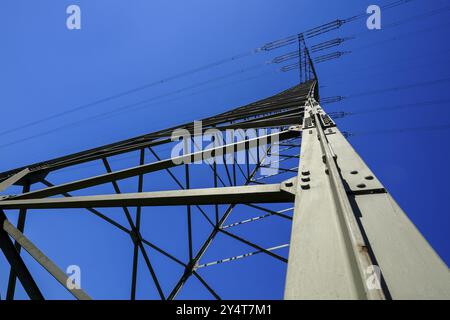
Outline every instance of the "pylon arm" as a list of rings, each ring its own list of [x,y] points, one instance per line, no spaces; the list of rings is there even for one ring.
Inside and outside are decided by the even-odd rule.
[[[0,209],[18,209],[22,208],[33,209],[76,208],[107,207],[152,206],[198,205],[219,204],[257,203],[284,202],[292,202],[294,198],[293,194],[284,190],[281,184],[269,184],[265,185],[258,185],[231,187],[214,188],[179,190],[135,193],[129,193],[63,198],[30,199],[20,200],[6,200],[0,201]]]
[[[126,169],[92,177],[34,191],[22,194],[13,198],[18,199],[22,199],[41,198],[48,197],[72,191],[90,187],[114,181],[128,178],[139,175],[175,167],[185,163],[192,163],[198,160],[205,160],[210,159],[219,154],[230,154],[257,147],[257,146],[270,144],[275,140],[281,141],[299,136],[301,129],[296,126],[291,129],[250,139],[246,139],[233,143],[184,155]]]
[[[19,172],[13,175],[7,179],[1,182],[0,183],[0,192],[4,191],[6,189],[12,185],[18,182],[23,178],[30,173],[30,171],[27,167]]]

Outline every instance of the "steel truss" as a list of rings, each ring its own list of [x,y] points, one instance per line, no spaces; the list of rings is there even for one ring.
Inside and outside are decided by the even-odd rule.
[[[319,104],[317,77],[303,39],[299,37],[301,77],[307,81],[269,98],[202,120],[203,130],[214,129],[224,132],[228,129],[275,128],[280,130],[253,137],[245,136],[234,142],[188,153],[175,158],[162,156],[157,150],[160,146],[174,146],[171,136],[174,129],[184,129],[196,138],[194,123],[189,123],[112,144],[16,169],[0,174],[0,191],[6,190],[13,185],[23,185],[23,193],[3,196],[0,202],[0,247],[11,267],[6,299],[13,299],[17,277],[31,299],[44,299],[43,295],[20,255],[22,247],[77,299],[91,299],[82,289],[67,289],[67,275],[23,234],[27,210],[83,208],[130,236],[133,246],[133,263],[130,298],[136,299],[138,259],[142,255],[160,299],[174,299],[191,277],[196,277],[215,299],[220,299],[220,294],[201,276],[201,269],[218,264],[235,261],[260,254],[287,264],[285,299],[367,299],[450,298],[450,281],[447,267],[415,228],[379,181],[357,154]],[[142,237],[141,209],[150,206],[180,206],[186,209],[189,259],[184,261]],[[233,227],[269,218],[292,222],[291,244],[276,243],[266,248],[233,233]],[[170,291],[164,291],[147,248],[155,250],[183,268],[184,272]],[[200,261],[219,233],[247,246],[253,251],[214,261]],[[82,164],[102,162],[106,173],[55,185],[46,178],[50,173]],[[153,172],[163,172],[180,188],[176,190],[144,191],[144,176]],[[212,228],[197,251],[193,247],[191,219],[195,208]],[[190,171],[199,158],[204,160],[203,164],[212,174],[211,187],[192,189]],[[111,167],[109,159],[115,155],[139,153],[139,165],[115,171]],[[248,219],[229,223],[229,217],[237,206],[259,210],[265,214]],[[74,196],[70,193],[86,190],[104,184],[112,184],[115,194]],[[129,225],[122,225],[100,211],[105,207],[121,208]],[[118,181],[138,176],[137,193],[122,193]],[[3,210],[20,210],[17,228],[10,223]],[[275,163],[287,165],[272,174],[261,175],[261,170]],[[267,203],[287,203],[286,209],[274,210]],[[277,250],[290,247],[288,257],[278,254]],[[234,161],[243,151],[246,159],[244,164]],[[184,180],[173,170],[184,166]],[[145,155],[152,155],[156,161],[147,163]],[[222,158],[225,164],[205,160]],[[273,155],[279,156],[279,160],[267,161]],[[135,220],[129,208],[135,207]],[[373,273],[378,266],[382,274]],[[29,189],[44,184],[44,188]],[[218,205],[227,205],[225,210]]]

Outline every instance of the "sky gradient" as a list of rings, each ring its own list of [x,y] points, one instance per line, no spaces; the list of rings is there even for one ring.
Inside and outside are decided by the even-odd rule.
[[[255,49],[267,43],[337,19],[343,19],[363,13],[370,4],[385,4],[391,1],[348,0],[344,1],[239,0],[169,0],[114,0],[47,0],[43,1],[7,0],[0,3],[0,24],[3,46],[1,51],[0,100],[3,121],[0,130],[0,171],[99,146],[211,115],[264,98],[298,84],[298,72],[276,72],[280,65],[267,64],[273,57],[295,50],[295,45],[268,53],[254,53]],[[327,112],[345,111],[355,113],[336,121],[341,130],[350,133],[349,141],[445,262],[450,264],[450,212],[444,200],[449,198],[450,156],[448,145],[450,131],[448,38],[450,5],[444,0],[415,0],[407,4],[382,12],[382,31],[368,31],[364,18],[345,25],[338,30],[306,41],[308,46],[339,37],[353,37],[335,50],[352,52],[339,59],[317,65],[321,97],[345,96],[341,102],[323,106]],[[25,234],[60,266],[80,265],[82,269],[82,285],[93,298],[128,299],[130,287],[132,252],[129,237],[113,229],[97,218],[75,209],[66,214],[37,211],[28,215]],[[259,255],[241,261],[204,269],[204,278],[226,298],[282,299],[286,266]],[[184,238],[184,215],[178,219],[174,210],[160,209],[143,216],[143,235],[184,259],[187,252],[178,238]],[[29,126],[31,122],[56,115],[97,100],[227,58],[248,53],[246,57],[122,97]],[[246,234],[268,247],[289,241],[290,226],[282,221],[248,230]],[[72,298],[25,254],[25,258],[47,298]],[[247,252],[249,248],[223,238],[217,248],[211,248],[204,262]],[[155,268],[161,276],[165,290],[169,290],[182,270],[155,254]],[[95,174],[102,170],[100,164],[48,176],[54,184]],[[140,260],[138,298],[145,299],[157,298],[157,294]],[[82,30],[66,29],[66,7],[72,4],[80,5],[82,13]],[[211,298],[210,294],[195,280],[190,280],[179,298]],[[98,115],[146,99],[152,102],[134,111],[114,113],[104,117]],[[0,255],[0,294],[4,298],[7,282],[7,262]],[[112,162],[113,170],[137,163],[138,157]],[[136,189],[136,179],[120,183],[124,192]],[[157,190],[160,176],[146,183],[147,190]],[[196,223],[199,244],[204,231],[200,218]],[[123,212],[105,210],[125,224]],[[91,191],[113,192],[111,186],[102,186]],[[18,212],[10,211],[7,216],[15,223]],[[27,298],[19,284],[16,297]],[[194,183],[203,184],[200,175]],[[230,73],[235,75],[214,80]]]

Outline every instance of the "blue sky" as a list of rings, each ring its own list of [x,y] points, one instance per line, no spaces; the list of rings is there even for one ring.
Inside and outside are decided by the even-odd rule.
[[[0,3],[0,27],[2,31],[0,94],[3,121],[0,133],[34,121],[216,61],[253,50],[270,41],[285,37],[336,19],[363,13],[369,4],[386,4],[390,1],[366,1],[216,0],[166,1],[47,0],[43,1],[6,0]],[[446,263],[450,263],[449,237],[450,219],[447,207],[450,153],[447,146],[450,130],[413,130],[390,133],[383,130],[450,124],[449,102],[387,111],[363,112],[372,109],[438,100],[443,101],[450,99],[448,91],[448,0],[427,1],[415,0],[409,3],[382,13],[382,31],[367,31],[364,19],[346,25],[338,30],[308,41],[308,46],[337,37],[356,36],[335,50],[353,51],[350,55],[317,65],[321,97],[340,95],[348,97],[341,102],[324,106],[327,111],[348,111],[356,114],[336,121],[341,129],[354,134],[349,140]],[[266,97],[297,84],[299,75],[294,71],[287,73],[276,72],[277,66],[264,63],[274,57],[293,50],[295,46],[280,49],[270,53],[259,53],[117,99],[1,135],[0,143],[1,171],[116,141],[210,115]],[[82,286],[95,298],[125,299],[129,297],[132,251],[129,238],[97,218],[80,210],[60,212],[36,210],[28,215],[26,234],[61,267],[77,263],[82,269]],[[223,298],[282,298],[286,265],[259,255],[244,260],[205,269],[202,274]],[[143,235],[180,257],[186,259],[184,220],[184,209],[157,208],[144,210]],[[272,220],[241,232],[266,247],[287,243],[291,226],[284,221]],[[133,112],[123,112],[111,117],[91,119],[97,115],[145,99],[149,99],[254,66],[251,70],[155,101]],[[47,298],[70,298],[66,292],[25,254],[25,258]],[[166,292],[173,285],[182,269],[150,251]],[[248,247],[225,238],[205,256],[205,262],[251,251]],[[99,164],[50,175],[48,179],[55,183],[99,173]],[[138,299],[157,298],[156,292],[141,259],[139,274]],[[72,4],[80,5],[82,13],[82,30],[69,31],[66,27],[66,7]],[[191,279],[179,298],[211,298],[209,294],[195,279]],[[0,257],[0,292],[4,297],[8,274],[5,259]],[[116,169],[137,163],[138,158],[118,158],[110,164]],[[206,234],[204,222],[196,216],[196,246]],[[383,89],[439,80],[447,80],[436,84],[387,91]],[[146,180],[146,190],[156,190],[164,177],[157,176]],[[124,192],[136,190],[136,179],[120,182]],[[125,224],[122,211],[103,210]],[[89,192],[113,193],[111,186],[101,186]],[[200,174],[194,178],[194,187],[205,182]],[[425,15],[440,7],[447,9],[431,16]],[[10,211],[7,216],[14,222],[18,213]],[[245,211],[238,217],[253,216],[258,213]],[[23,289],[19,287],[17,297],[26,298]],[[387,27],[402,20],[398,26]]]

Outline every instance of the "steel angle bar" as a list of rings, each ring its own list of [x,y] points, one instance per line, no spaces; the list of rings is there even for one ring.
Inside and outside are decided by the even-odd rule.
[[[146,251],[142,243],[140,233],[133,221],[127,205],[120,205],[120,206],[124,212],[132,230],[131,234],[130,234],[134,244],[138,246],[146,263],[159,295],[162,300],[166,300],[162,289],[153,267]],[[103,165],[109,174],[112,171],[107,158],[102,158]],[[111,182],[116,193],[116,195],[122,195],[120,188],[116,180]],[[135,206],[139,209],[138,211],[139,215],[137,215],[138,221],[140,224],[140,212],[141,204],[136,202]],[[140,179],[139,185],[142,186],[143,179],[142,175],[139,175]],[[143,156],[141,152],[141,161],[143,161]],[[136,194],[142,193],[141,191]]]
[[[43,267],[66,289],[76,298],[80,300],[91,300],[91,297],[81,289],[76,289],[78,288],[71,289],[68,287],[68,283],[69,277],[41,251],[27,238],[16,228],[6,219],[3,222],[3,230],[7,232],[11,237],[19,243],[21,247],[25,250]]]
[[[16,183],[26,176],[30,173],[30,169],[26,168],[8,178],[0,183],[0,192],[1,192],[8,188],[12,185]]]
[[[255,251],[244,254],[239,255],[228,258],[223,259],[206,263],[197,265],[197,268],[201,268],[208,267],[219,264],[227,262],[230,262],[249,257],[264,252],[260,250],[256,251]],[[275,246],[270,248],[264,249],[264,250],[269,252],[277,250],[288,247],[290,245],[288,244],[282,244],[284,245]]]
[[[219,229],[219,231],[234,239],[254,248],[270,256],[283,262],[287,263],[288,261],[287,259],[280,256],[251,242],[243,238],[222,229]]]
[[[286,212],[291,211],[295,208],[294,207],[288,208],[281,210],[277,211],[266,208],[253,204],[243,204],[246,206],[254,208],[264,212],[266,212],[272,215],[276,215],[289,220],[292,220],[292,217],[289,216],[284,214]]]
[[[272,216],[272,214],[264,214],[266,215],[259,216],[244,220],[238,222],[232,223],[228,225],[223,226],[222,229],[225,229],[237,226],[248,223],[256,221]]]
[[[86,208],[86,210],[90,212],[109,223],[119,229],[127,233],[127,234],[131,234],[131,230],[130,230],[113,220],[94,208]],[[47,180],[43,179],[41,182],[45,185],[49,187],[55,186],[52,183]],[[68,193],[63,193],[61,194],[65,197],[72,197],[72,195]]]
[[[184,273],[179,280],[169,295],[167,300],[171,300],[175,298],[186,282],[195,270],[195,266],[205,253],[219,232],[219,228],[224,225],[225,222],[232,212],[236,205],[231,204],[226,210],[222,216],[217,224],[217,228],[212,231],[199,250],[195,256],[191,264],[187,266]],[[250,176],[245,180],[244,186],[250,184],[250,180],[252,179],[259,169],[258,164],[253,170]],[[268,147],[263,156],[261,160],[262,162],[269,152],[271,147]]]
[[[6,216],[3,211],[0,210],[0,222],[1,226],[0,231],[0,248],[3,252],[13,271],[18,278],[22,285],[25,291],[31,299],[36,300],[44,300],[44,297],[36,283],[27,267],[23,261],[20,255],[17,251],[13,243],[5,230],[4,225],[7,220]]]
[[[12,300],[14,299],[16,283],[16,275],[11,267],[10,271],[8,283],[6,299],[8,300]],[[24,232],[27,210],[22,208],[19,212],[19,216],[17,224],[17,228],[20,232]],[[30,189],[30,185],[29,183],[25,183],[23,187],[23,192],[28,192]],[[15,241],[14,245],[18,253],[20,254],[21,250],[21,248],[20,244],[16,241]]]
[[[252,139],[241,141],[234,143],[177,157],[135,167],[117,171],[76,181],[71,182],[44,189],[34,191],[13,197],[13,198],[18,199],[44,198],[75,190],[82,189],[110,182],[128,178],[138,175],[161,170],[177,166],[186,163],[192,163],[199,158],[204,160],[212,158],[214,154],[227,153],[232,153],[245,150],[258,143],[270,143],[273,139],[277,138],[281,141],[299,135],[298,129],[292,129]]]
[[[173,173],[170,169],[165,169],[165,170],[171,177],[175,182],[181,189],[186,189],[176,176]],[[195,206],[200,212],[207,221],[213,226],[214,226],[214,224],[203,209],[200,206],[196,205]],[[161,159],[158,155],[153,149],[149,147],[149,151],[153,154],[158,161],[161,161]],[[217,187],[217,185],[214,186]]]
[[[289,193],[282,190],[280,184],[270,184],[258,186],[244,186],[200,189],[180,190],[150,192],[134,193],[129,193],[63,198],[55,198],[12,200],[8,200],[0,201],[0,209],[19,209],[23,208],[32,209],[77,208],[98,207],[118,207],[141,206],[164,206],[221,204],[256,203],[281,202],[289,202],[293,201],[293,196]]]
[[[193,271],[192,273],[204,286],[215,298],[217,300],[223,300],[220,297],[208,284],[198,273],[199,272]]]
[[[292,218],[283,214],[283,212],[286,212],[286,208],[285,210],[277,211],[275,213],[275,211],[268,213],[267,214],[251,218],[226,225],[222,227],[222,229],[226,229],[229,228],[248,223],[261,220],[262,219],[273,216],[279,216],[289,220],[292,220]]]

